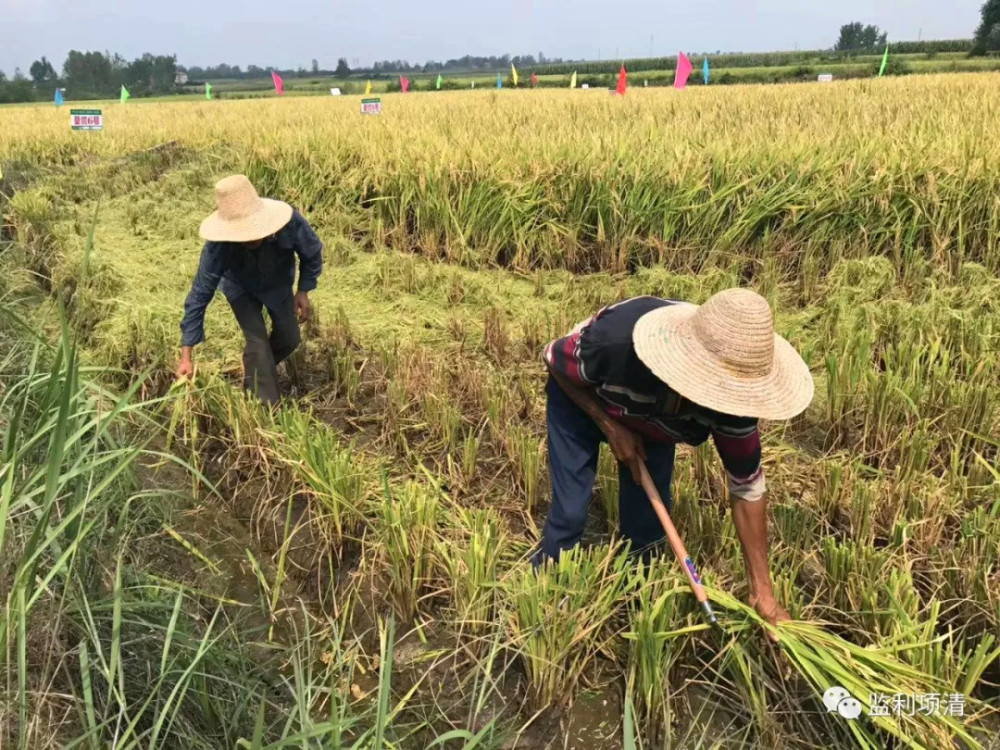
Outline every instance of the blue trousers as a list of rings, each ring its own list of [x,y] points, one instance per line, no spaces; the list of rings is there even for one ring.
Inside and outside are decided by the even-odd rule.
[[[600,445],[607,440],[600,428],[562,389],[550,375],[546,388],[547,400],[548,453],[553,495],[540,552],[546,557],[558,559],[560,552],[577,546],[584,532],[597,469]],[[622,535],[632,541],[632,552],[648,551],[662,541],[665,534],[642,486],[636,483],[629,468],[619,462],[619,513]],[[671,481],[675,452],[674,443],[645,440],[648,470],[669,512],[671,508]],[[535,563],[541,562],[536,552]]]

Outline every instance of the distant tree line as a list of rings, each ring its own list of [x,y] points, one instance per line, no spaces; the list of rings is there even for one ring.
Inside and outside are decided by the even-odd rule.
[[[133,96],[161,95],[180,91],[175,82],[177,71],[186,71],[190,85],[218,79],[267,80],[274,69],[284,77],[391,78],[400,73],[420,74],[474,72],[507,72],[512,64],[525,73],[599,75],[617,73],[622,60],[597,61],[570,61],[538,55],[466,56],[441,62],[430,60],[422,64],[412,64],[405,60],[381,60],[368,67],[351,68],[346,58],[340,58],[334,70],[323,70],[314,58],[309,69],[282,70],[272,67],[227,65],[179,67],[175,56],[145,54],[130,62],[117,54],[72,50],[59,70],[44,56],[32,63],[26,76],[18,67],[10,79],[0,70],[0,103],[52,100],[55,88],[67,88],[67,98],[80,99],[114,97],[124,84]],[[853,22],[842,27],[833,49],[789,52],[709,54],[715,68],[741,68],[807,65],[882,53],[888,36],[876,27]],[[892,55],[951,53],[1000,54],[1000,0],[987,0],[982,9],[982,22],[974,39],[945,40],[891,43]],[[632,72],[672,70],[676,63],[676,56],[630,59],[623,61]]]
[[[540,51],[538,56],[532,55],[473,56],[469,55],[443,62],[430,60],[422,65],[418,64],[410,65],[407,61],[395,60],[385,60],[374,63],[370,68],[357,71],[361,73],[412,72],[416,73],[494,71],[507,71],[512,64],[521,69],[526,69],[564,61],[560,58],[548,58]]]
[[[176,56],[145,54],[130,62],[119,55],[94,51],[86,52],[71,50],[59,72],[45,56],[33,62],[29,69],[30,79],[17,68],[11,81],[0,71],[0,102],[25,101],[53,99],[56,88],[65,88],[69,97],[77,99],[112,97],[118,94],[123,84],[133,96],[146,96],[170,93],[175,90],[175,80],[177,71]]]
[[[237,65],[222,64],[207,67],[195,66],[180,68],[188,74],[189,84],[221,79],[236,80],[247,80],[268,79],[272,71],[276,72],[284,78],[329,77],[333,76],[346,77],[352,73],[346,58],[340,58],[334,70],[321,69],[317,60],[313,58],[310,69],[302,67],[295,69],[283,69],[273,66],[262,67],[255,65],[250,65],[244,69]]]
[[[840,51],[829,49],[758,53],[697,53],[690,56],[697,66],[707,54],[713,67],[734,69],[780,67],[842,61],[862,55],[877,54],[873,51],[863,50],[848,50]],[[623,61],[630,72],[672,70],[676,67],[677,56],[654,58],[642,58],[593,62],[549,64],[538,68],[539,74],[600,74],[617,73]],[[968,53],[973,49],[973,39],[955,40],[891,43],[892,55],[957,52]],[[882,54],[884,46],[876,52]]]
[[[509,70],[512,63],[519,68],[526,68],[561,62],[560,58],[549,59],[541,52],[537,55],[467,56],[442,62],[431,60],[421,64],[398,59],[379,61],[368,67],[351,68],[346,58],[340,58],[334,70],[321,69],[317,61],[313,59],[311,68],[282,69],[272,66],[249,65],[245,69],[237,65],[222,64],[208,67],[192,66],[185,68],[190,80],[197,81],[227,79],[242,80],[267,78],[273,70],[284,77],[330,77],[366,76],[379,77],[387,74],[404,73],[469,72]]]
[[[293,70],[251,65],[246,68],[224,64],[205,68],[196,66],[186,68],[191,82],[222,79],[248,80],[267,79],[273,69],[284,77],[358,77],[387,78],[400,74],[479,72],[508,72],[512,63],[521,71],[536,71],[542,74],[593,74],[616,73],[623,61],[619,59],[604,61],[566,61],[560,58],[548,58],[541,52],[537,55],[465,56],[443,62],[431,60],[421,64],[399,59],[378,61],[368,67],[351,68],[345,58],[340,58],[335,70],[320,69],[315,59],[311,70],[300,68]],[[863,54],[882,53],[887,35],[875,27],[866,27],[860,24],[848,24],[841,32],[841,38],[832,49],[762,53],[710,53],[715,67],[740,68],[782,66],[841,60]],[[926,54],[955,52],[970,53],[974,43],[972,39],[892,43],[893,54]],[[634,72],[671,69],[676,65],[676,56],[624,60],[628,69]]]

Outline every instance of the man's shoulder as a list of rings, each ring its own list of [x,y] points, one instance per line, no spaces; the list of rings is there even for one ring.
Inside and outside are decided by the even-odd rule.
[[[306,244],[315,243],[318,239],[314,230],[309,222],[299,210],[293,207],[293,211],[291,219],[277,234],[283,245],[287,247],[292,247],[301,244]]]
[[[650,311],[679,303],[678,301],[657,297],[650,295],[644,295],[640,296],[632,297],[610,305],[604,308],[603,312],[607,313],[614,312],[622,313],[643,314]]]
[[[216,241],[205,241],[202,253],[210,257],[220,257],[228,253],[232,246],[232,243]]]
[[[308,226],[308,223],[302,214],[297,209],[293,207],[291,217],[287,223],[279,230],[278,234],[294,233],[301,227],[304,225]]]
[[[284,229],[290,229],[298,231],[303,229],[312,230],[309,220],[296,208],[292,206],[292,216],[288,223]]]
[[[595,318],[595,323],[599,324],[602,329],[618,331],[623,335],[628,334],[629,341],[631,337],[631,331],[640,318],[649,312],[676,303],[672,301],[650,296],[641,296],[624,300],[610,305],[602,309]]]

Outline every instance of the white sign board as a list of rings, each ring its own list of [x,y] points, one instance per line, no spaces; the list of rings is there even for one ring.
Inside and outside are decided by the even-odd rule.
[[[332,96],[340,96],[341,92],[340,88],[332,88],[331,87],[330,92]]]
[[[584,84],[581,85],[581,89],[589,89],[589,84],[584,83]]]
[[[828,83],[833,82],[834,78],[833,74],[822,74],[818,76],[818,81],[824,83]]]
[[[378,98],[365,98],[361,100],[361,114],[366,115],[378,115],[382,113],[381,100]]]
[[[97,109],[91,110],[70,110],[70,124],[72,130],[103,130],[103,119],[101,110]]]

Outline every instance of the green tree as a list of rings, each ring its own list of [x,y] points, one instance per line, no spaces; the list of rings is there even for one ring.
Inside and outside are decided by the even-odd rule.
[[[80,95],[117,95],[120,86],[125,85],[133,95],[156,93],[168,93],[174,89],[177,69],[176,56],[154,55],[147,53],[129,63],[121,55],[98,52],[82,52],[73,49],[68,55],[63,67],[63,74],[68,86]]]
[[[335,76],[343,78],[349,76],[351,72],[347,59],[342,57],[338,59],[337,66],[335,72]]]
[[[98,93],[103,92],[110,92],[115,85],[112,59],[99,52],[82,52],[72,49],[68,54],[63,67],[63,74],[70,88],[80,92]]]
[[[56,80],[57,76],[55,69],[44,55],[41,59],[33,62],[29,69],[30,76],[36,84],[41,84],[47,81]]]
[[[15,69],[13,80],[7,81],[4,74],[0,71],[0,103],[32,101],[35,97],[36,91],[33,83],[26,78],[21,74],[20,69]]]
[[[834,48],[838,52],[854,52],[873,53],[881,51],[887,43],[887,33],[882,31],[875,25],[863,25],[859,21],[841,26],[839,38]]]
[[[318,60],[314,58],[311,62],[311,72],[315,75],[319,73],[319,65]]]
[[[122,65],[123,69],[121,75],[122,81],[133,94],[140,93],[146,93],[153,94],[170,92],[174,88],[177,69],[175,56],[157,56],[147,53],[127,65]]]
[[[991,52],[1000,52],[1000,0],[987,0],[982,9],[982,22],[975,35],[975,43],[972,51],[972,55],[984,55]]]

